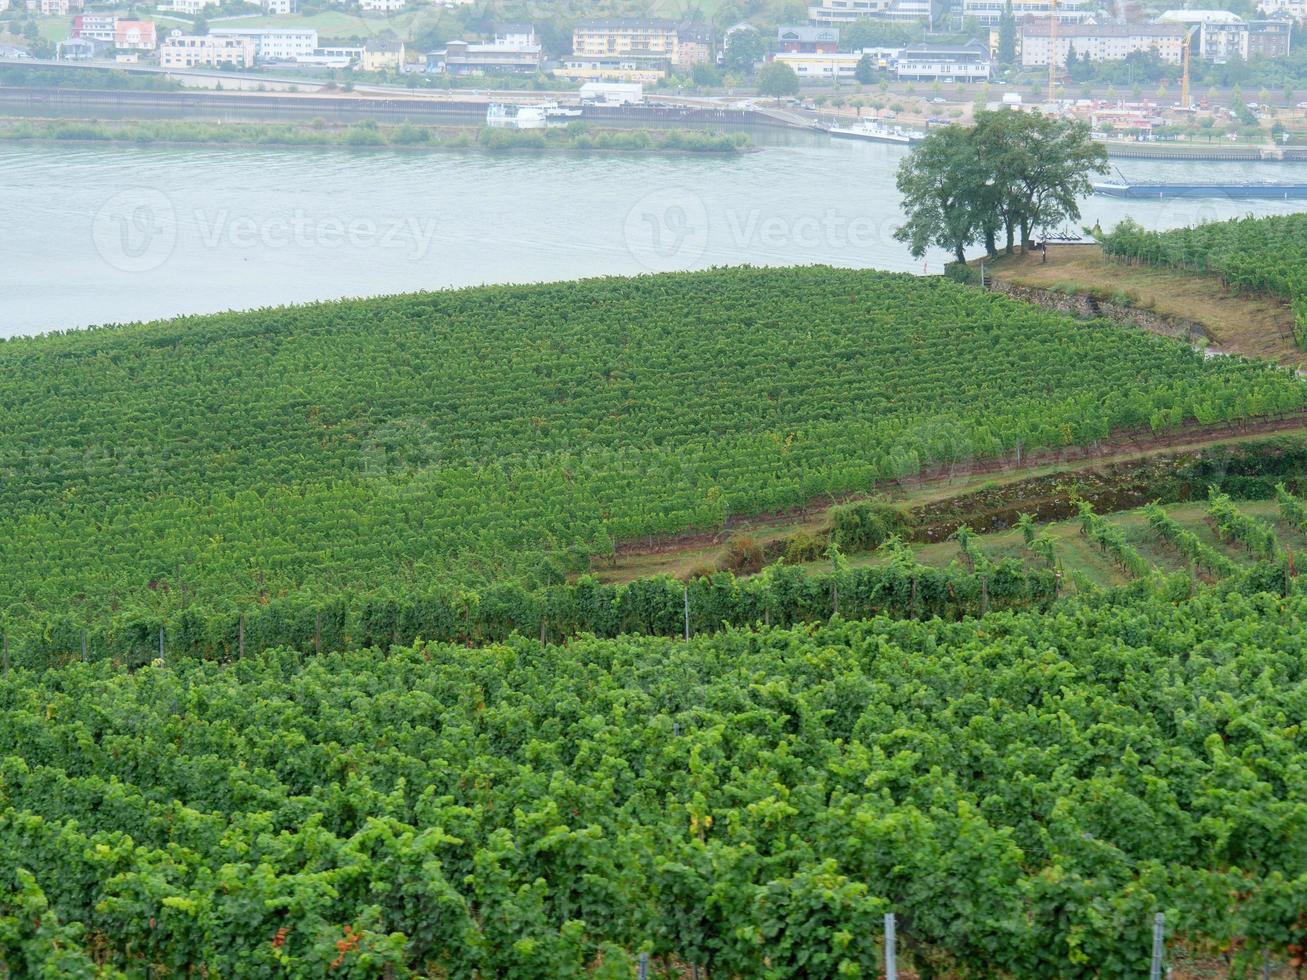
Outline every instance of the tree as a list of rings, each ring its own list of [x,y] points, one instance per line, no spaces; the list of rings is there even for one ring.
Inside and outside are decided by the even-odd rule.
[[[999,22],[999,33],[997,51],[997,56],[1000,63],[1004,65],[1011,65],[1016,61],[1017,25],[1011,2],[1007,0],[1004,6]]]
[[[922,257],[929,247],[936,246],[950,250],[959,262],[965,262],[965,249],[977,238],[977,178],[976,161],[971,131],[954,124],[936,131],[915,147],[896,172],[896,185],[903,198],[902,205],[908,217],[906,223],[894,232],[895,239],[907,244],[913,257]]]
[[[855,68],[855,80],[862,84],[870,84],[874,82],[878,71],[878,67],[876,62],[870,54],[865,54],[860,57]]]
[[[196,17],[193,22],[192,31],[194,35],[207,35],[209,29],[208,24],[206,19],[202,17]]]
[[[722,83],[722,72],[714,65],[704,62],[694,64],[691,73],[691,77],[694,85],[703,88],[718,86]]]
[[[733,31],[727,38],[724,57],[727,70],[746,76],[752,75],[755,67],[765,56],[766,47],[761,34],[755,29],[749,27]]]
[[[761,95],[777,98],[797,95],[800,89],[798,76],[790,66],[782,62],[770,62],[759,72],[759,91]]]

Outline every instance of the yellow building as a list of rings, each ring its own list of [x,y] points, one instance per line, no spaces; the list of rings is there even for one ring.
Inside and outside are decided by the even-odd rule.
[[[402,41],[391,39],[371,39],[364,45],[359,66],[362,71],[385,71],[398,70],[403,66],[405,59],[405,48]]]
[[[660,19],[621,18],[600,18],[580,21],[575,25],[573,35],[573,54],[577,59],[592,58],[615,58],[662,59],[675,63],[678,55],[679,31],[675,21]]]

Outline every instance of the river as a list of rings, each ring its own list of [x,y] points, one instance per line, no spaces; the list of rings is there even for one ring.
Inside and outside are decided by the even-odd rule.
[[[820,263],[939,273],[944,254],[913,260],[891,234],[901,220],[893,172],[907,151],[902,147],[830,140],[804,133],[759,134],[760,152],[733,157],[701,155],[353,151],[243,147],[168,147],[94,144],[7,144],[0,148],[0,336],[304,301],[490,283],[538,281],[739,264]],[[1108,226],[1128,215],[1156,229],[1249,213],[1274,214],[1301,209],[1301,202],[1198,199],[1143,201],[1092,198],[1084,203],[1083,224]],[[1124,161],[1119,166],[1129,179],[1270,179],[1307,181],[1307,164],[1273,164]]]

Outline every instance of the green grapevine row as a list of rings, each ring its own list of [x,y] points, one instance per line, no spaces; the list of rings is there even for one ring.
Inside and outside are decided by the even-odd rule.
[[[826,978],[877,975],[880,914],[895,910],[904,962],[923,977],[1136,978],[1147,975],[1152,914],[1163,910],[1176,940],[1250,970],[1307,942],[1307,728],[1300,724],[1307,691],[1307,598],[1205,593],[1190,599],[1061,604],[1053,612],[1003,612],[959,623],[879,619],[786,629],[730,630],[691,640],[583,637],[559,646],[519,637],[478,649],[436,643],[311,657],[280,649],[228,665],[192,660],[127,673],[105,662],[12,673],[0,683],[0,974],[89,976],[94,962],[129,975],[628,977],[636,951],[716,977]]]
[[[319,604],[362,591],[424,592],[436,581],[477,588],[503,580],[544,587],[584,572],[621,542],[693,530],[719,530],[735,515],[771,512],[868,490],[875,484],[1007,453],[1085,444],[1124,432],[1298,411],[1307,405],[1307,386],[1284,370],[1234,359],[1205,360],[1179,343],[1102,322],[1084,323],[951,283],[853,269],[745,269],[411,295],[202,317],[6,341],[0,348],[0,608],[17,619],[67,613],[88,620],[120,613],[170,619],[192,606],[254,605],[284,597]]]
[[[1009,558],[973,572],[954,566],[942,569],[915,563],[910,549],[892,547],[886,564],[814,574],[778,564],[755,576],[738,579],[727,571],[682,582],[662,576],[609,585],[586,575],[574,583],[531,590],[512,583],[405,594],[371,594],[314,604],[291,596],[242,609],[191,606],[167,619],[138,612],[88,622],[71,613],[20,622],[6,637],[10,663],[42,668],[78,660],[111,659],[131,666],[154,660],[161,651],[168,657],[224,659],[282,646],[321,652],[428,641],[474,644],[501,641],[514,634],[558,640],[585,634],[611,638],[629,634],[672,636],[760,624],[781,625],[828,621],[832,616],[958,619],[996,609],[1046,606],[1057,597],[1057,581],[1051,570],[1028,568]]]
[[[1234,539],[1246,548],[1256,559],[1276,562],[1282,558],[1282,551],[1273,528],[1262,521],[1244,514],[1235,506],[1228,495],[1220,492],[1214,486],[1210,491],[1207,515],[1223,540]]]
[[[1307,347],[1307,214],[1298,214],[1261,218],[1250,217],[1159,232],[1148,231],[1129,218],[1118,225],[1101,240],[1107,254],[1136,261],[1173,266],[1205,274],[1218,274],[1228,288],[1245,293],[1270,293],[1289,301],[1293,312],[1295,337],[1300,347]]]
[[[1155,503],[1145,505],[1144,512],[1149,526],[1157,536],[1177,550],[1198,569],[1217,579],[1227,578],[1236,574],[1239,568],[1234,561],[1207,545],[1192,532],[1171,518],[1161,506]]]
[[[1092,505],[1082,500],[1079,504],[1079,514],[1082,534],[1113,559],[1118,566],[1134,578],[1145,578],[1155,571],[1153,567],[1126,539],[1120,528],[1094,513]]]

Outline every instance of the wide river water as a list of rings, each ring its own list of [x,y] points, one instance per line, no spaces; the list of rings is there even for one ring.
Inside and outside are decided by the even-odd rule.
[[[901,147],[830,140],[806,134],[764,133],[759,152],[728,158],[706,155],[350,151],[331,149],[192,148],[78,144],[0,145],[0,336],[312,300],[490,283],[538,281],[739,264],[819,263],[938,273],[945,255],[913,260],[891,234],[901,220],[893,172],[907,151]],[[1155,229],[1247,213],[1268,214],[1301,210],[1301,202],[1206,199],[1127,201],[1096,197],[1084,202],[1083,224],[1108,226],[1128,215]],[[1122,161],[1119,168],[1129,179],[1255,179],[1307,181],[1307,165]]]

